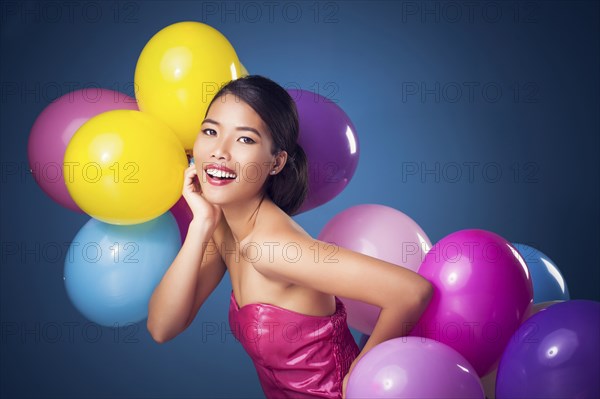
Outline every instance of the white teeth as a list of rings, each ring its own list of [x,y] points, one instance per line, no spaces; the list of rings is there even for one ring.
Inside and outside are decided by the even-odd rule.
[[[207,174],[208,174],[215,177],[224,178],[232,178],[232,179],[236,178],[236,174],[223,171],[222,170],[210,168],[206,170]]]

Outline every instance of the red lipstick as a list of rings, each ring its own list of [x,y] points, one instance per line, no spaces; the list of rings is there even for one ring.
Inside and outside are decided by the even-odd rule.
[[[212,163],[205,166],[204,171],[208,182],[212,185],[217,186],[221,186],[229,184],[237,179],[237,175],[234,170],[228,168],[224,165],[220,165]]]

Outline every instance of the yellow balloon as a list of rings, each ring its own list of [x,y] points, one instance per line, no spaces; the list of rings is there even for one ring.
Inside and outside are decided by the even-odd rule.
[[[81,209],[92,217],[107,223],[125,225],[142,223],[160,216],[171,208],[181,196],[183,184],[183,174],[188,165],[187,157],[184,149],[177,137],[169,127],[157,118],[139,111],[129,110],[113,110],[96,115],[83,124],[75,133],[67,146],[64,157],[63,172],[68,191],[75,202]]]
[[[232,45],[219,31],[204,23],[187,21],[169,25],[154,35],[144,47],[137,62],[134,79],[138,104],[141,111],[149,113],[165,122],[174,131],[181,141],[185,149],[192,149],[209,104],[216,93],[224,84],[239,77],[242,71],[240,62]]]

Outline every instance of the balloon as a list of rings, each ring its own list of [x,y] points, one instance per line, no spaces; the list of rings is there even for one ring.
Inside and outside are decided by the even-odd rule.
[[[520,253],[527,265],[530,272],[534,291],[534,303],[538,303],[555,300],[570,300],[570,294],[566,282],[558,268],[550,258],[540,251],[525,244],[513,243],[513,245]]]
[[[425,255],[432,245],[428,237],[419,225],[407,215],[391,207],[375,204],[363,204],[349,208],[338,214],[327,223],[319,235],[317,239],[330,243],[391,263],[401,266],[416,272],[420,265]],[[381,308],[373,305],[347,298],[340,298],[346,306],[348,324],[362,333],[370,335],[378,319]]]
[[[183,174],[188,165],[186,154],[178,139],[167,126],[155,118],[142,112],[127,110],[116,110],[103,113],[92,118],[78,129],[66,149],[64,161],[64,172],[67,188],[71,196],[81,209],[91,216],[107,223],[118,224],[132,224],[143,223],[159,216],[175,204],[180,197],[183,184]]]
[[[496,384],[496,395],[498,399],[513,398],[600,398],[600,342],[598,334],[600,330],[600,302],[585,300],[571,300],[555,304],[534,315],[521,325],[509,342],[500,360]]]
[[[32,127],[28,141],[28,155],[29,163],[34,179],[44,192],[57,203],[71,210],[82,213],[83,212],[68,193],[63,174],[63,161],[65,150],[72,136],[81,125],[92,117],[111,110],[121,109],[138,110],[137,103],[134,99],[120,92],[98,88],[89,88],[82,90],[78,90],[65,94],[46,106],[36,119]]]
[[[347,185],[353,176],[358,163],[359,155],[359,145],[356,130],[349,118],[341,108],[330,100],[318,94],[303,90],[291,89],[287,91],[295,101],[298,113],[300,129],[298,142],[307,155],[309,171],[309,188],[307,197],[299,210],[297,214],[310,210],[331,200],[339,194]]]
[[[179,228],[181,240],[182,244],[185,240],[189,227],[189,225],[193,218],[193,213],[189,207],[183,195],[173,206],[170,210],[177,222]]]
[[[523,320],[533,297],[533,289],[527,266],[516,249],[508,241],[496,234],[485,230],[471,229],[458,231],[445,237],[433,246],[426,256],[418,271],[421,275],[431,282],[434,287],[434,292],[430,302],[411,334],[435,339],[452,347],[464,356],[475,368],[480,377],[490,372],[498,361],[510,337]]]
[[[497,374],[498,367],[495,364],[492,371],[485,376],[481,378],[481,380],[487,399],[495,399],[495,388],[496,384]],[[554,304],[564,302],[562,301],[546,301],[548,302],[535,303],[530,306],[529,307],[527,312],[522,323],[530,317],[539,312],[543,311]]]
[[[175,258],[181,246],[177,224],[171,213],[167,212],[157,218],[147,222],[130,226],[121,226],[104,223],[92,218],[80,230],[71,243],[66,256],[63,278],[68,296],[72,303],[87,319],[104,326],[122,326],[128,323],[135,323],[147,317],[149,300],[156,286]]]
[[[349,377],[346,389],[346,398],[479,398],[484,399],[483,389],[478,377],[473,368],[465,358],[448,346],[434,340],[417,337],[400,337],[385,341],[375,346],[359,360]]]
[[[192,148],[210,102],[222,85],[240,76],[242,69],[236,53],[229,41],[219,31],[204,23],[187,21],[167,26],[154,35],[143,48],[136,65],[134,81],[137,89],[136,97],[141,110],[159,118],[173,129],[185,149]]]

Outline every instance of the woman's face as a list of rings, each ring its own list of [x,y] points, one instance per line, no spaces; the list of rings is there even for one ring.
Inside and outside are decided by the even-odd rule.
[[[198,178],[204,197],[212,203],[223,205],[236,202],[243,202],[258,195],[270,173],[281,161],[285,162],[286,154],[283,150],[278,156],[271,153],[273,144],[270,132],[258,114],[247,104],[233,94],[226,94],[213,102],[202,125],[193,147],[193,154],[198,174]],[[218,171],[219,168],[224,168],[230,172]],[[281,169],[278,165],[277,172]]]

